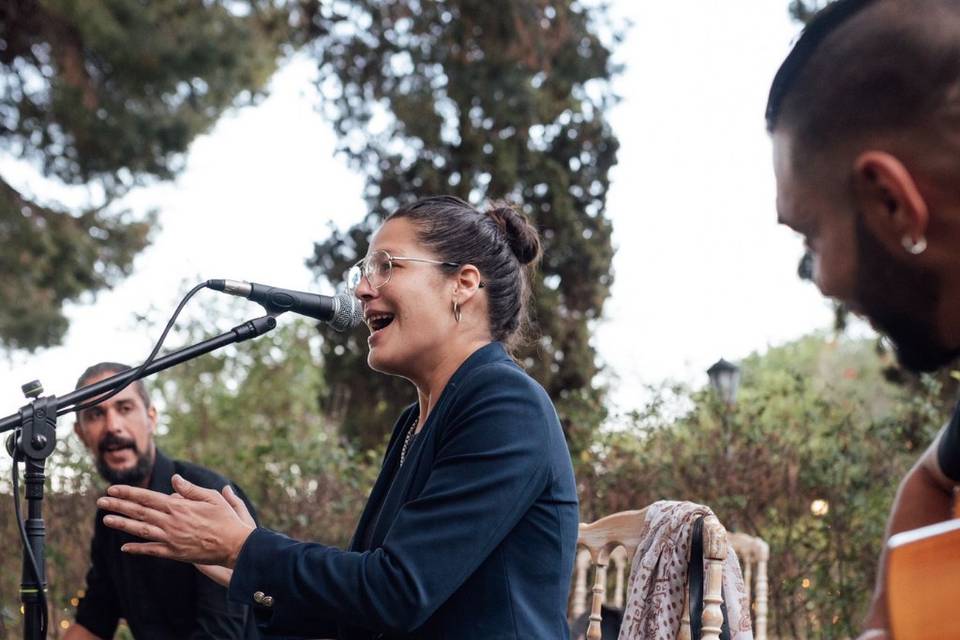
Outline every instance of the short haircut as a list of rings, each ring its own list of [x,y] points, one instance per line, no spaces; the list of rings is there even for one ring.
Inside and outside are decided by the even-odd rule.
[[[863,135],[917,131],[936,122],[944,107],[955,101],[960,73],[960,4],[954,0],[838,0],[819,12],[807,26],[777,73],[771,87],[766,112],[767,131],[788,129],[801,148],[816,151]]]
[[[89,380],[109,374],[115,374],[125,372],[133,368],[124,364],[113,362],[102,362],[94,365],[87,368],[78,379],[75,388],[76,389],[86,386]],[[131,383],[144,404],[145,408],[151,408],[151,400],[142,379],[138,379]]]

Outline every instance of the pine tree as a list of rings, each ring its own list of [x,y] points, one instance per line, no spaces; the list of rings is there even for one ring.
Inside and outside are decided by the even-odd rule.
[[[281,44],[288,39],[287,17],[266,1],[231,2],[108,0],[93,3],[76,0],[0,0],[0,150],[33,163],[44,175],[68,185],[89,185],[94,196],[88,206],[77,211],[21,192],[0,175],[0,266],[5,274],[0,290],[0,345],[30,349],[59,343],[68,327],[62,309],[64,303],[112,285],[130,272],[133,257],[146,246],[155,218],[148,214],[137,219],[111,205],[115,198],[150,179],[169,179],[182,167],[183,155],[194,136],[208,129],[229,105],[255,100],[277,64]]]
[[[320,63],[324,108],[340,137],[340,149],[366,177],[367,218],[362,222],[317,244],[311,263],[319,277],[337,284],[347,268],[366,253],[368,237],[386,215],[400,205],[427,195],[451,193],[478,205],[502,198],[521,207],[543,234],[544,258],[535,288],[535,339],[518,352],[518,360],[541,382],[556,401],[574,449],[583,446],[603,416],[595,353],[589,342],[591,326],[600,316],[612,282],[611,224],[605,213],[609,169],[615,164],[618,143],[604,116],[613,99],[609,81],[616,69],[596,30],[606,16],[601,8],[589,12],[577,2],[507,1],[388,2],[360,0],[346,4],[318,4],[309,19],[316,30],[313,48]],[[401,405],[415,398],[405,383],[372,374],[365,364],[366,346],[358,333],[324,341],[324,356],[338,363],[327,367],[330,392],[325,399],[327,409],[341,420],[346,432],[368,445],[380,441]]]

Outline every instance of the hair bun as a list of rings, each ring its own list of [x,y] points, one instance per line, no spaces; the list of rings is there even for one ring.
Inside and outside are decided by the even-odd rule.
[[[510,248],[521,264],[528,264],[534,262],[540,255],[541,246],[538,232],[525,217],[509,206],[497,206],[486,212],[504,232]]]

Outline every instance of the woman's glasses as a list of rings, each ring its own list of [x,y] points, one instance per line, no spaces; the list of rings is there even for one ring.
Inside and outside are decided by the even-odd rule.
[[[388,283],[392,274],[394,261],[403,261],[417,262],[454,267],[460,267],[459,263],[412,257],[391,256],[386,250],[379,250],[373,252],[353,266],[347,273],[346,283],[350,291],[356,291],[364,277],[366,278],[370,286],[375,289],[379,289]]]

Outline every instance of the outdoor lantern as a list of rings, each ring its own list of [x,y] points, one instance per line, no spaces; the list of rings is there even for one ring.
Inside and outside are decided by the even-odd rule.
[[[707,370],[711,387],[716,391],[724,402],[728,405],[733,405],[735,401],[740,379],[740,371],[739,367],[721,358]]]

